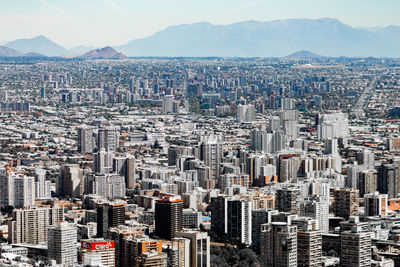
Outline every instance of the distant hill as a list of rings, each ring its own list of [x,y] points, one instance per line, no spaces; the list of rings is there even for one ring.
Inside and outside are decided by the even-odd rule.
[[[371,57],[400,57],[400,27],[392,26],[384,28],[364,29],[356,28],[346,25],[335,19],[326,18],[322,19],[298,19],[278,20],[266,22],[249,21],[225,25],[214,25],[206,22],[200,23],[171,26],[148,37],[131,41],[124,45],[114,47],[119,51],[129,56],[212,56],[235,57],[282,57],[303,50],[326,56]]]
[[[116,50],[109,46],[99,49],[95,49],[88,52],[80,56],[79,57],[79,58],[90,59],[125,59],[126,57],[125,55],[116,51]]]
[[[285,57],[285,58],[294,59],[315,59],[322,58],[324,57],[313,53],[312,52],[303,50],[304,51],[299,51],[291,54]]]
[[[5,46],[0,46],[0,57],[16,57],[23,56],[24,54],[20,52]]]
[[[72,56],[76,56],[81,55],[90,51],[94,49],[94,47],[82,46],[78,46],[68,50],[68,55]]]
[[[27,53],[23,56],[28,57],[34,57],[41,58],[46,57],[45,55],[38,53],[32,52],[28,52],[30,53]]]
[[[41,35],[36,37],[28,39],[18,39],[14,41],[6,43],[5,46],[14,49],[23,53],[27,53],[32,52],[42,54],[46,56],[64,56],[68,54],[68,50],[52,41],[44,36]]]

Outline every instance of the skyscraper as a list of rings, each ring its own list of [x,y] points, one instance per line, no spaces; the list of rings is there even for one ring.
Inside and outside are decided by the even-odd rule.
[[[289,212],[293,214],[300,214],[300,190],[297,188],[281,188],[283,189],[278,189],[276,193],[276,209],[277,209],[282,212]]]
[[[237,108],[236,120],[239,122],[250,122],[254,121],[255,115],[255,109],[254,105],[238,105]]]
[[[195,267],[210,267],[210,238],[206,232],[190,231],[183,231],[181,232],[177,232],[175,236],[190,239],[190,266]]]
[[[113,152],[117,151],[119,147],[119,131],[114,127],[103,127],[98,130],[98,137],[97,146],[99,151],[103,150]]]
[[[77,248],[76,244],[77,240],[77,228],[65,222],[61,222],[56,225],[49,227],[48,232],[48,258],[52,260],[56,260],[56,263],[66,267],[73,267],[77,265]]]
[[[232,240],[237,239],[243,244],[250,245],[252,244],[252,206],[250,200],[238,199],[229,199],[227,203],[227,232],[228,238]]]
[[[227,201],[227,197],[223,196],[219,196],[211,198],[211,204],[210,202],[211,210],[211,230],[219,235],[222,235],[227,233]]]
[[[163,238],[170,240],[175,237],[175,232],[182,230],[183,224],[183,200],[171,196],[167,196],[162,199],[157,200],[155,206],[155,233],[158,237]]]
[[[211,139],[205,141],[200,144],[200,159],[203,160],[205,165],[210,167],[211,168],[212,176],[215,180],[219,178],[220,170],[219,171],[222,154],[222,147],[219,141],[216,139],[211,138]]]
[[[361,227],[355,224],[350,231],[345,231],[341,233],[341,250],[340,265],[344,267],[352,267],[356,266],[358,267],[371,266],[371,233],[366,231]]]
[[[37,244],[47,242],[48,227],[54,225],[58,222],[63,221],[64,217],[63,210],[64,209],[55,207],[56,208],[40,208],[20,209],[16,209],[13,211],[12,218],[8,223],[8,228],[9,234],[8,238],[10,243],[24,243]]]
[[[320,114],[318,113],[316,123],[318,138],[321,139],[345,137],[349,136],[348,119],[348,115],[345,113],[333,112],[328,113]]]
[[[83,171],[78,164],[67,164],[60,167],[58,186],[58,191],[57,191],[60,196],[81,197],[84,191],[84,178]]]
[[[35,172],[35,198],[38,199],[50,199],[51,197],[51,181],[46,180],[46,170],[40,169],[36,169]]]
[[[387,215],[388,203],[388,195],[386,194],[379,194],[379,192],[375,192],[373,193],[364,195],[364,213],[365,217],[372,216],[383,216]]]
[[[262,259],[261,265],[268,267],[290,267],[297,266],[297,226],[293,225],[283,222],[272,222],[274,223],[264,224],[261,227],[261,242],[260,244]]]
[[[121,202],[109,202],[101,203],[97,205],[97,237],[106,237],[107,231],[110,227],[115,227],[125,223],[125,202],[119,201]]]
[[[77,134],[78,138],[77,143],[77,148],[78,152],[83,154],[92,153],[93,151],[94,146],[93,137],[93,128],[85,126],[82,126],[77,128]]]
[[[30,207],[34,206],[35,194],[35,188],[34,177],[30,177],[10,171],[6,169],[2,169],[0,172],[0,204],[11,206],[18,208]]]
[[[359,206],[359,194],[358,190],[350,189],[337,189],[335,190],[334,191],[334,197],[335,201],[334,206],[334,211],[336,216],[341,217],[347,219],[351,216],[358,216],[359,212],[358,210]]]
[[[318,267],[322,266],[322,236],[321,231],[317,230],[307,229],[299,229],[297,232],[297,252],[298,256],[297,261],[297,266],[302,267]]]

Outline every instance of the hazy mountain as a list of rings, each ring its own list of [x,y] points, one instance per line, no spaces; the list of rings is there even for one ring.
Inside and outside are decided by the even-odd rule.
[[[20,52],[5,46],[0,46],[0,57],[16,57],[23,56],[23,53]]]
[[[252,57],[256,56],[269,57],[282,57],[300,50],[312,51],[317,54],[328,56],[371,57],[400,57],[400,43],[397,37],[398,27],[381,29],[377,31],[350,27],[335,19],[290,19],[265,22],[250,21],[224,25],[214,25],[205,22],[200,23],[171,26],[149,37],[135,40],[115,48],[129,56],[201,56]]]
[[[88,59],[123,59],[127,57],[123,54],[118,52],[114,49],[109,46],[99,49],[95,49],[88,52],[78,57]]]
[[[14,49],[19,51],[23,53],[27,53],[31,52],[38,53],[42,54],[46,56],[63,56],[68,54],[68,51],[63,47],[55,43],[44,36],[42,35],[29,39],[18,39],[14,41],[6,43],[6,46]]]
[[[27,53],[23,56],[29,57],[33,57],[40,58],[47,57],[44,55],[39,53],[33,52],[28,52],[30,53]]]
[[[322,58],[324,57],[313,53],[309,51],[302,50],[291,54],[287,56],[286,57],[286,58],[295,59],[313,59]]]
[[[68,50],[68,54],[72,56],[76,56],[81,55],[90,51],[94,49],[94,47],[82,46],[77,46],[73,48]]]

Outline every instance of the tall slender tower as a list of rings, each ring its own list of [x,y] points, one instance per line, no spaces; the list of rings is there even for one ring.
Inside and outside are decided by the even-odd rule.
[[[163,238],[170,240],[175,237],[175,232],[182,230],[183,226],[183,201],[172,196],[168,196],[161,199],[157,200],[155,206],[155,232],[158,237]]]

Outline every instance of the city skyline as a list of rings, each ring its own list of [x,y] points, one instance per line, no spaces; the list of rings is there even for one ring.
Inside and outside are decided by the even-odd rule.
[[[20,0],[0,3],[0,23],[9,26],[0,28],[0,45],[21,38],[31,38],[42,34],[69,49],[80,45],[96,47],[122,45],[132,40],[147,37],[172,25],[189,24],[200,22],[207,22],[217,25],[222,25],[251,20],[263,21],[282,20],[294,18],[306,18],[310,19],[327,18],[334,18],[353,27],[382,27],[392,25],[400,25],[400,20],[396,15],[396,10],[400,5],[397,1],[391,0],[384,5],[380,4],[375,1],[353,1],[349,3],[344,1],[324,1],[310,0],[294,1],[288,0],[276,2],[268,0],[242,1],[238,0],[232,1],[223,0],[216,3],[209,1],[169,1],[167,5],[162,1],[143,2],[120,0],[84,1],[37,0],[33,1]]]

